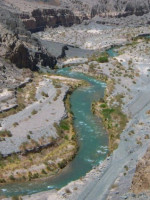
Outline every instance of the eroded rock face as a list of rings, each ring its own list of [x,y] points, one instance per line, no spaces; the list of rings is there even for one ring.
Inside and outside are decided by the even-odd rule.
[[[107,17],[125,17],[130,15],[134,15],[141,16],[150,12],[150,0],[93,0],[60,0],[56,2],[54,7],[51,1],[39,0],[44,2],[40,4],[38,0],[29,1],[25,0],[14,0],[13,2],[10,0],[3,0],[10,4],[12,4],[17,8],[18,14],[22,20],[27,30],[32,32],[43,31],[47,27],[58,27],[59,25],[68,27],[74,25],[72,24],[77,24],[81,23],[85,19],[91,19],[97,15],[104,18]],[[13,22],[11,26],[16,26]]]
[[[64,9],[57,9],[59,10],[53,9],[36,9],[31,13],[31,17],[27,16],[26,17],[21,15],[21,17],[26,28],[26,29],[31,31],[32,32],[42,31],[47,27],[53,27],[51,28],[57,27],[60,25],[68,27],[73,25],[74,24],[80,24],[83,20],[87,18],[85,16],[81,17],[77,16],[72,12],[70,10]]]
[[[92,7],[91,13],[91,17],[93,17],[96,15],[104,16],[117,17],[125,17],[129,15],[134,15],[141,16],[145,14],[150,12],[150,1],[148,0],[142,0],[144,1],[138,0],[119,0],[121,1],[113,0],[109,0],[111,1],[105,0],[100,0],[99,3],[98,3]]]
[[[28,68],[34,71],[37,70],[37,66],[40,65],[44,66],[44,67],[48,66],[52,69],[56,64],[56,58],[48,53],[41,45],[39,41],[31,35],[31,33],[26,30],[23,25],[20,19],[19,18],[18,14],[15,14],[6,8],[0,0],[0,7],[1,5],[0,14],[0,26],[1,30],[0,35],[0,57],[1,57],[7,61],[8,60],[19,68]]]

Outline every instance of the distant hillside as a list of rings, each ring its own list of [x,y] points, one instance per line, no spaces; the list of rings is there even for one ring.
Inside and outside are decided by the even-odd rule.
[[[60,5],[60,1],[58,0],[26,0],[32,2],[33,2],[33,1],[41,3],[47,3],[51,5],[59,6]]]

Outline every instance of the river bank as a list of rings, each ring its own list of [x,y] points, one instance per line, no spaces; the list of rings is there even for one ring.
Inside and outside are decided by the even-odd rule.
[[[20,111],[12,113],[2,113],[8,115],[1,124],[1,130],[9,130],[13,136],[6,138],[2,143],[6,146],[7,144],[10,148],[4,149],[2,145],[1,146],[2,150],[5,150],[4,156],[2,153],[1,163],[1,171],[0,178],[1,184],[12,182],[23,181],[29,181],[33,180],[47,176],[51,176],[57,173],[66,166],[69,161],[73,159],[77,151],[78,147],[76,139],[76,135],[73,128],[72,122],[73,118],[72,114],[70,110],[70,95],[74,89],[84,84],[82,81],[54,75],[52,76],[42,75],[38,75],[38,80],[37,89],[34,88],[34,95],[32,95],[34,101],[30,101],[30,103],[24,108]],[[28,89],[29,94],[30,92],[28,84],[24,90]],[[13,137],[15,142],[18,141],[14,147],[14,142],[12,142]],[[24,130],[20,134],[20,126]],[[17,133],[20,139],[16,140],[17,134]],[[12,145],[8,145],[9,140]],[[17,147],[20,149],[18,153]],[[42,127],[38,124],[41,123]],[[31,83],[34,84],[34,81]],[[25,124],[28,123],[28,126]],[[40,130],[37,128],[40,127]],[[25,141],[20,140],[24,139]]]

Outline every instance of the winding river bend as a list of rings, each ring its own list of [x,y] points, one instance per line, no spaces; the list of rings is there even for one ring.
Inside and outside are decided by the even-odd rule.
[[[4,187],[0,187],[0,195],[10,196],[31,194],[52,189],[56,188],[60,188],[66,185],[66,184],[83,176],[95,166],[102,162],[106,157],[108,149],[107,150],[108,142],[107,135],[103,129],[100,121],[91,111],[91,105],[93,101],[97,101],[104,96],[104,92],[106,85],[103,83],[93,78],[87,76],[81,73],[71,72],[69,68],[65,68],[57,71],[57,73],[65,76],[78,79],[87,81],[91,85],[86,87],[82,87],[75,90],[71,96],[71,108],[74,115],[74,125],[76,132],[78,136],[79,145],[80,147],[78,153],[73,161],[59,174],[52,178],[25,183],[16,183],[9,185],[5,185]]]

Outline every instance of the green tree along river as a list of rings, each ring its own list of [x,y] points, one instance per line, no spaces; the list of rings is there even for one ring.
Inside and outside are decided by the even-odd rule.
[[[93,101],[97,101],[104,96],[104,92],[106,84],[95,79],[87,76],[81,73],[73,72],[70,71],[70,68],[65,68],[57,71],[57,73],[65,76],[87,81],[90,85],[85,87],[81,87],[76,89],[71,96],[71,109],[74,115],[74,125],[76,132],[78,136],[79,148],[80,146],[78,153],[74,159],[67,167],[63,169],[61,173],[52,178],[30,182],[22,183],[15,183],[6,185],[0,188],[0,195],[13,196],[18,195],[22,195],[31,194],[56,188],[60,188],[66,185],[66,184],[83,176],[95,166],[97,165],[105,159],[108,151],[108,139],[105,130],[103,130],[102,125],[99,119],[95,116],[93,114],[91,110],[91,105]]]

